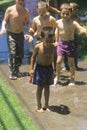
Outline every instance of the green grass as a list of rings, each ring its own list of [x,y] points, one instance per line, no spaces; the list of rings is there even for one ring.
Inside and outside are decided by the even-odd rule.
[[[8,86],[4,84],[4,83],[0,78],[0,130],[37,130],[36,128],[28,116],[25,112],[16,96],[13,94]]]
[[[9,6],[15,3],[15,0],[0,0],[0,11],[4,12],[8,6]]]
[[[87,61],[87,55],[86,55],[82,57],[83,62],[84,61]]]

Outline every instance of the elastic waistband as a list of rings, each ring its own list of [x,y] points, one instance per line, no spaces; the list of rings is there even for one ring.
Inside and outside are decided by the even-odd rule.
[[[41,65],[37,63],[37,66],[42,67],[51,67],[52,65],[53,64],[47,65]]]
[[[9,34],[20,35],[24,33],[22,32],[18,33],[14,33],[9,31],[6,32]]]
[[[62,44],[70,44],[75,42],[75,39],[67,41],[61,40],[57,41],[59,42],[62,42]]]

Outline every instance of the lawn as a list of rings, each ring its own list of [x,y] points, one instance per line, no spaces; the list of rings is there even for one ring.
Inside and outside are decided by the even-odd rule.
[[[14,4],[15,0],[0,0],[0,11],[2,11],[2,12],[6,10],[7,7],[13,4]]]
[[[4,83],[0,78],[0,130],[37,130],[35,126],[34,125],[31,120],[25,112],[16,96],[13,93],[5,83],[4,85]]]

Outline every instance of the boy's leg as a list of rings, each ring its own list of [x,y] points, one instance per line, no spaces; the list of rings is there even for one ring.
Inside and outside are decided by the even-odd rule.
[[[67,70],[69,70],[68,59],[67,55],[65,55],[64,58],[64,68]]]
[[[56,67],[57,57],[56,48],[55,46],[55,50],[54,59],[54,63],[53,67],[55,74],[56,72]]]
[[[76,42],[75,43],[76,50],[75,51],[75,59],[74,57],[75,69],[78,70],[79,69],[78,64],[78,36],[76,34],[75,38]]]
[[[41,104],[41,100],[42,94],[43,86],[38,85],[37,88],[36,96],[37,100],[37,112],[43,112]]]
[[[75,65],[76,70],[78,67],[78,57],[76,55],[74,59]]]
[[[56,70],[57,82],[59,81],[60,74],[61,66],[63,58],[63,56],[58,56],[57,59]]]
[[[23,34],[20,34],[19,36],[19,40],[17,41],[16,50],[16,58],[15,56],[16,60],[16,69],[17,77],[21,77],[22,75],[19,70],[19,68],[22,64],[22,60],[24,56],[24,38]],[[20,45],[20,43],[21,43],[21,44]]]
[[[44,109],[46,110],[50,108],[48,108],[49,106],[49,94],[50,96],[49,86],[47,85],[45,86],[44,87],[44,94],[45,102]]]
[[[9,78],[13,80],[16,79],[17,79],[16,72],[16,61],[15,63],[16,59],[15,60],[16,52],[16,43],[12,36],[11,35],[7,35],[8,46],[9,50],[9,54],[8,63],[10,71],[10,73]]]
[[[75,67],[74,58],[68,57],[68,62],[70,69],[71,76],[71,80],[70,82],[73,86],[75,83]]]

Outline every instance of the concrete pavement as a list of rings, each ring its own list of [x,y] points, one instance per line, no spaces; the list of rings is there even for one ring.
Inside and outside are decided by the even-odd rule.
[[[9,71],[8,66],[7,64],[0,64],[0,75],[3,79],[6,84],[8,84],[12,91],[19,99],[24,109],[29,116],[36,125],[38,129],[39,130],[86,130],[87,128],[87,62],[79,62],[79,66],[83,68],[83,70],[81,71],[76,71],[76,85],[74,86],[69,86],[66,84],[66,80],[68,83],[68,80],[69,72],[62,72],[61,75],[61,80],[63,84],[59,86],[50,88],[50,103],[49,101],[50,108],[52,111],[53,112],[48,112],[38,113],[34,110],[36,110],[36,86],[31,84],[29,84],[29,76],[26,76],[18,79],[14,81],[9,79],[8,76]],[[20,70],[23,72],[29,72],[29,65],[25,64],[24,66],[23,64]],[[42,97],[42,101],[44,104],[44,97]]]

